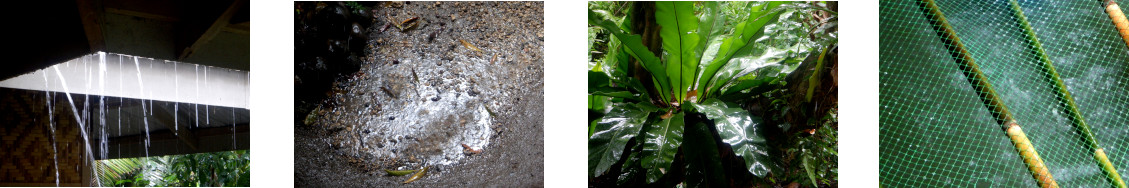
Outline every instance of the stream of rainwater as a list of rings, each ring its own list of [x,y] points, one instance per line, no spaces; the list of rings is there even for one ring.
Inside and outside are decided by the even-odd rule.
[[[91,186],[104,186],[99,174],[105,173],[100,168],[98,159],[110,159],[129,154],[130,150],[118,150],[112,156],[110,138],[135,133],[132,120],[141,120],[143,139],[143,153],[146,161],[153,155],[164,155],[164,152],[150,153],[149,149],[153,144],[151,132],[159,131],[159,127],[150,127],[150,118],[157,119],[154,125],[164,125],[154,106],[164,104],[174,108],[165,114],[172,113],[173,117],[170,129],[175,136],[180,136],[180,104],[186,100],[201,101],[192,103],[192,111],[185,111],[186,115],[194,117],[185,117],[187,128],[211,127],[211,113],[225,114],[222,108],[212,111],[210,102],[240,101],[246,99],[239,96],[220,96],[212,99],[201,97],[201,93],[209,93],[213,88],[217,89],[229,87],[241,87],[245,93],[250,93],[250,73],[235,71],[236,78],[246,80],[228,84],[221,83],[215,88],[211,84],[208,77],[209,66],[196,64],[192,65],[193,72],[184,72],[185,77],[193,77],[185,87],[189,96],[180,96],[180,78],[182,74],[177,66],[188,66],[180,62],[152,60],[137,56],[99,52],[83,56],[78,59],[50,66],[35,73],[42,74],[42,83],[38,80],[39,74],[32,77],[20,77],[2,81],[6,88],[43,90],[51,141],[55,186],[62,186],[62,181],[71,181],[60,176],[65,172],[60,165],[60,144],[63,144],[63,155],[68,153],[67,139],[60,143],[60,135],[68,136],[67,128],[60,129],[59,125],[68,125],[67,118],[55,118],[55,105],[69,105],[81,136],[80,147],[85,150],[79,153],[80,165],[87,164],[91,174]],[[246,119],[246,106],[250,106],[250,102],[244,100],[244,104],[231,104],[230,120],[220,117],[221,123],[230,123],[231,139],[231,149],[237,150],[237,124],[246,124],[239,119]],[[171,84],[163,83],[157,84],[151,83],[148,91],[142,78],[151,77],[155,70],[159,77],[174,77]],[[125,93],[133,85],[124,80],[131,77],[134,72],[137,77],[137,93]],[[174,87],[172,98],[161,99],[161,93],[155,93],[151,90],[170,90],[166,87]],[[140,102],[140,108],[122,110],[129,101],[124,98],[135,98],[134,102]],[[220,70],[218,79],[231,79],[229,71]],[[107,55],[118,56],[117,64],[107,64]],[[159,69],[173,66],[171,75]],[[133,62],[134,69],[125,68],[130,58]],[[204,105],[204,119],[200,118],[200,105]],[[58,95],[65,95],[66,100],[59,104]],[[149,162],[141,162],[142,168],[151,168]],[[83,95],[77,105],[73,95]],[[117,84],[113,83],[113,74],[117,74]],[[112,100],[115,95],[123,95],[118,97],[115,105]],[[116,131],[109,124],[113,124],[116,115]],[[148,70],[141,68],[142,64],[149,64]],[[123,147],[122,143],[114,143],[118,147]],[[181,150],[179,146],[169,150]],[[28,83],[35,85],[26,89]],[[172,105],[164,100],[173,100]],[[154,100],[163,100],[156,104]]]

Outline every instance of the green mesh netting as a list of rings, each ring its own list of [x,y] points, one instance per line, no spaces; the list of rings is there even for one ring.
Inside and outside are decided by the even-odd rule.
[[[985,94],[972,86],[960,64],[950,53],[948,43],[943,42],[917,1],[880,1],[880,184],[885,187],[1033,187],[1038,185],[1016,148],[980,97]],[[1065,187],[1107,187],[1113,185],[1094,158],[1092,149],[1072,122],[1056,91],[1059,87],[1040,69],[1043,65],[1028,43],[1024,28],[1019,25],[1008,1],[959,0],[936,3],[982,72],[1037,150],[1058,185]],[[1050,60],[1076,104],[1077,108],[1122,179],[1129,180],[1129,104],[1129,49],[1120,37],[1100,1],[1049,1],[1019,1],[1020,7]]]

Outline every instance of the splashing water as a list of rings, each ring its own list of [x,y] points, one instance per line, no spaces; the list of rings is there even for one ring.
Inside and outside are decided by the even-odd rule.
[[[210,117],[211,111],[209,111],[209,105],[206,104],[205,106],[206,116],[206,125],[210,125]],[[207,83],[207,71],[208,67],[206,66],[204,70],[204,78],[205,88],[210,90]]]
[[[236,147],[235,130],[235,123],[236,125],[235,119],[236,121],[235,114],[235,109],[237,108],[232,108],[232,137],[233,145],[232,143],[232,148],[234,151]]]
[[[173,134],[179,136],[178,134],[179,130],[178,126],[179,120],[178,115],[179,117],[179,102],[175,103],[174,104],[174,129]],[[178,100],[176,101],[180,101],[179,94],[179,76],[174,76],[174,97]],[[175,64],[173,66],[174,72],[178,72],[177,69],[176,71],[177,67]],[[169,61],[165,61],[166,63]]]
[[[79,125],[81,134],[84,139],[85,139],[87,144],[85,144],[86,153],[92,167],[94,164],[94,158],[90,144],[90,140],[88,135],[86,131],[85,121],[76,121]],[[83,119],[78,110],[75,106],[72,98],[70,94],[69,89],[65,84],[60,84],[63,86],[64,94],[66,95],[76,119]],[[53,67],[61,83],[66,83],[65,79],[62,74],[58,67]],[[96,171],[92,171],[93,175],[92,177],[98,177],[98,171],[94,170]],[[100,186],[101,183],[97,181],[93,181]]]
[[[52,136],[52,144],[54,159],[55,169],[55,173],[56,187],[60,186],[60,175],[58,161],[57,138],[55,132],[56,131],[55,126],[54,120],[52,100],[53,100],[51,91],[46,91],[46,107],[49,114],[49,125]],[[50,82],[48,78],[47,74],[43,74],[45,82],[45,87],[50,87]]]
[[[121,86],[123,82],[122,79],[121,75],[122,71],[122,65],[123,57],[119,56],[118,74],[119,78],[119,86]],[[118,135],[121,135],[121,115],[122,117],[121,109],[119,106],[118,111],[118,130]],[[119,104],[123,104],[124,102],[124,97],[119,97]],[[119,87],[119,93],[123,93],[123,87]],[[120,148],[118,151],[118,155],[120,156]]]
[[[199,65],[195,65],[195,77],[196,81],[195,83],[196,97],[199,98]],[[199,127],[199,118],[198,104],[194,104],[195,121],[196,127]]]
[[[149,111],[145,111],[146,107],[144,100],[143,102],[142,100],[143,120],[145,127],[146,138],[145,143],[145,156],[148,157],[149,155],[148,148],[150,144],[150,137],[149,132],[148,119]],[[141,75],[141,71],[138,59],[137,57],[133,57],[137,71],[139,90],[140,93],[144,94],[144,86]],[[152,106],[151,104],[148,106]]]
[[[106,131],[105,110],[106,112],[105,99],[105,95],[99,95],[99,123],[101,128],[100,131],[100,154],[101,158],[107,158],[108,136]],[[99,86],[101,93],[105,93],[105,75],[106,71],[105,56],[105,52],[99,52]]]

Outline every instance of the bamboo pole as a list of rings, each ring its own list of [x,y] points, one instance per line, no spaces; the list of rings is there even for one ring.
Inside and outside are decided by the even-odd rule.
[[[1125,184],[1116,170],[1105,155],[1103,149],[1097,142],[1092,133],[1090,128],[1082,116],[1065,84],[1061,81],[1060,77],[1038,39],[1037,35],[1031,27],[1021,8],[1016,0],[1010,1],[1012,11],[1018,24],[1024,31],[1028,45],[1036,56],[1042,65],[1040,69],[1055,88],[1056,98],[1067,113],[1073,125],[1082,135],[1084,140],[1093,151],[1095,159],[1102,168],[1111,183],[1120,188],[1126,188]]]
[[[1106,0],[1104,4],[1106,11],[1109,15],[1118,31],[1125,42],[1129,47],[1129,21],[1123,13],[1117,3],[1113,0]]]
[[[1038,182],[1041,187],[1059,187],[1044,164],[1030,141],[1023,132],[1019,125],[1007,109],[977,65],[972,57],[949,24],[933,0],[922,0],[917,3],[923,12],[928,18],[941,40],[946,43],[946,47],[974,89],[979,92],[978,97],[983,101],[986,108],[993,113],[997,122],[1002,126],[1020,154],[1032,175]]]

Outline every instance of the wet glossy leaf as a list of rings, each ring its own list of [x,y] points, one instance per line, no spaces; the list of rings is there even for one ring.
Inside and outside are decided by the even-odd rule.
[[[783,26],[790,24],[800,25],[798,23],[781,21],[781,23],[776,23],[767,25],[766,31],[772,34],[764,35],[752,44],[747,45],[735,52],[730,60],[720,69],[716,72],[710,85],[708,91],[714,92],[712,96],[717,96],[722,94],[749,88],[756,85],[745,85],[735,90],[729,88],[744,80],[740,80],[741,77],[752,78],[747,76],[752,73],[761,72],[768,73],[772,70],[761,70],[765,68],[774,70],[778,73],[786,73],[794,70],[794,66],[788,62],[797,62],[803,59],[808,52],[809,47],[798,42],[794,41],[796,37],[777,29],[794,29],[795,26]]]
[[[745,75],[729,81],[732,82],[719,90],[724,95],[762,85],[771,83],[782,80],[790,72],[795,68],[781,64],[771,64],[756,69],[749,73],[743,74]]]
[[[747,75],[761,68],[780,65],[776,58],[783,56],[786,51],[764,50],[761,54],[745,56],[738,58],[733,58],[728,64],[715,74],[713,79],[715,83],[710,85],[709,89],[715,96],[723,94],[725,90],[723,86],[727,86],[732,85],[734,80]]]
[[[750,88],[780,80],[795,69],[799,63],[811,54],[818,54],[818,52],[813,52],[809,42],[804,42],[807,30],[800,21],[802,17],[796,15],[802,13],[792,10],[784,10],[776,22],[765,25],[764,34],[752,44],[747,45],[735,53],[730,61],[716,73],[708,91],[714,91],[715,96],[727,95]],[[782,7],[786,9],[792,5],[787,5]]]
[[[748,111],[735,107],[731,107],[719,100],[715,99],[708,99],[698,104],[691,104],[697,111],[703,114],[708,118],[715,121],[715,125],[717,129],[722,141],[732,146],[735,154],[745,159],[747,169],[754,175],[760,177],[765,177],[771,170],[777,168],[772,162],[768,154],[769,150],[765,139],[761,130],[762,120],[758,117],[751,116]]]
[[[707,88],[714,78],[714,74],[726,64],[727,64],[737,51],[760,37],[763,33],[765,25],[776,21],[783,10],[776,8],[787,2],[768,2],[752,7],[746,20],[736,25],[732,33],[721,42],[716,49],[716,54],[712,55],[712,61],[699,65],[700,72],[696,88]],[[703,96],[713,96],[712,91],[703,91],[706,92]]]
[[[664,169],[669,170],[675,154],[682,143],[684,126],[684,113],[676,113],[671,117],[652,125],[645,134],[645,139],[643,143],[642,158],[642,166],[649,169],[647,175],[647,182],[650,183],[655,181],[662,177],[663,172],[658,169]]]
[[[593,134],[589,137],[588,144],[588,154],[589,176],[594,177],[604,173],[620,158],[627,142],[638,134],[646,121],[647,116],[649,112],[640,108],[633,104],[619,103],[613,105],[607,114],[598,121],[593,129]]]

